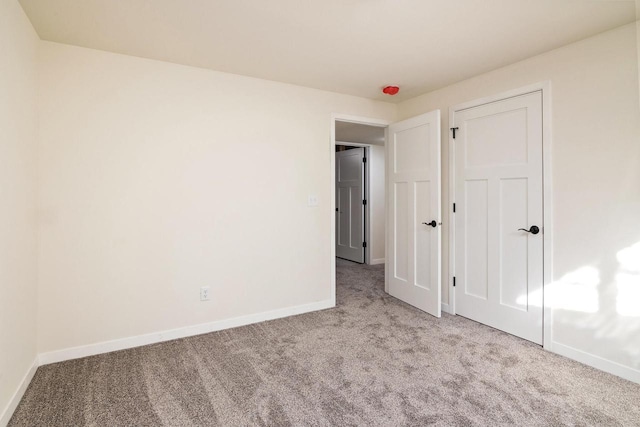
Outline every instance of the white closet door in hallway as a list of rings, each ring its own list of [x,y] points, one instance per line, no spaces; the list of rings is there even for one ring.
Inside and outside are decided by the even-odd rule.
[[[365,148],[361,147],[337,152],[335,160],[336,170],[336,256],[359,263],[364,263],[364,202],[365,198],[364,185],[364,166]]]

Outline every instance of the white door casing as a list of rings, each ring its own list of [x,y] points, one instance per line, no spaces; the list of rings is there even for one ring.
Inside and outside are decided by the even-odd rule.
[[[453,199],[456,205],[455,222],[455,309],[456,313],[539,344],[543,341],[543,213],[542,91],[529,93],[452,112],[451,128],[457,128],[454,142],[455,160],[455,193]],[[518,229],[531,230],[532,225],[539,227],[540,232],[536,234]]]
[[[335,153],[336,185],[336,256],[359,263],[364,263],[364,203],[365,198],[364,185],[364,166],[365,148],[361,147],[338,152]]]
[[[441,182],[440,159],[440,111],[436,110],[389,126],[387,144],[388,173],[387,204],[387,258],[386,287],[391,295],[408,303],[437,317],[441,317]],[[428,225],[434,221],[434,226]]]

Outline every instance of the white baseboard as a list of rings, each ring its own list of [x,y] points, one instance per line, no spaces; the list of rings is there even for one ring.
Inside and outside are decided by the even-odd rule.
[[[635,369],[583,351],[557,342],[553,342],[551,348],[548,350],[590,366],[595,368],[612,374],[636,383],[640,383],[640,370]]]
[[[385,263],[385,258],[381,258],[377,259],[371,259],[370,264],[370,265],[374,265],[383,264]]]
[[[443,312],[451,314],[450,305],[445,303],[441,303],[441,309]]]
[[[328,300],[248,315],[180,328],[108,341],[43,353],[39,355],[40,365],[44,365],[74,359],[147,345],[237,327],[261,322],[330,308],[335,307],[335,300]]]
[[[39,365],[39,359],[37,355],[32,364],[24,376],[18,388],[10,400],[6,408],[5,408],[0,416],[0,426],[5,427],[8,423],[22,398],[27,388],[36,372]]]

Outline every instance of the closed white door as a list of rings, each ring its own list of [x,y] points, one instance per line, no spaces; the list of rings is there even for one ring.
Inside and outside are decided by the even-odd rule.
[[[440,149],[440,111],[438,110],[394,124],[389,127],[387,144],[388,172],[388,217],[387,262],[386,277],[388,290],[391,295],[408,303],[437,317],[441,316],[441,212]]]
[[[336,169],[336,256],[359,263],[364,263],[364,202],[365,198],[364,187],[364,166],[365,148],[353,148],[345,151],[337,152],[335,161]]]
[[[457,129],[453,142],[455,154],[455,309],[458,314],[542,345],[543,324],[542,311],[543,264],[542,101],[541,91],[532,93],[453,112],[451,126]]]

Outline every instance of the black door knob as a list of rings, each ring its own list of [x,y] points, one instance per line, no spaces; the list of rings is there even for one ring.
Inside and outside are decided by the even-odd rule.
[[[435,228],[437,225],[436,221],[434,220],[430,221],[432,222],[426,223],[428,222],[424,222],[421,224],[428,225],[429,225]]]
[[[540,231],[539,227],[534,225],[532,226],[531,226],[529,230],[522,228],[519,229],[519,231],[525,231],[535,235],[536,233],[537,235]]]

